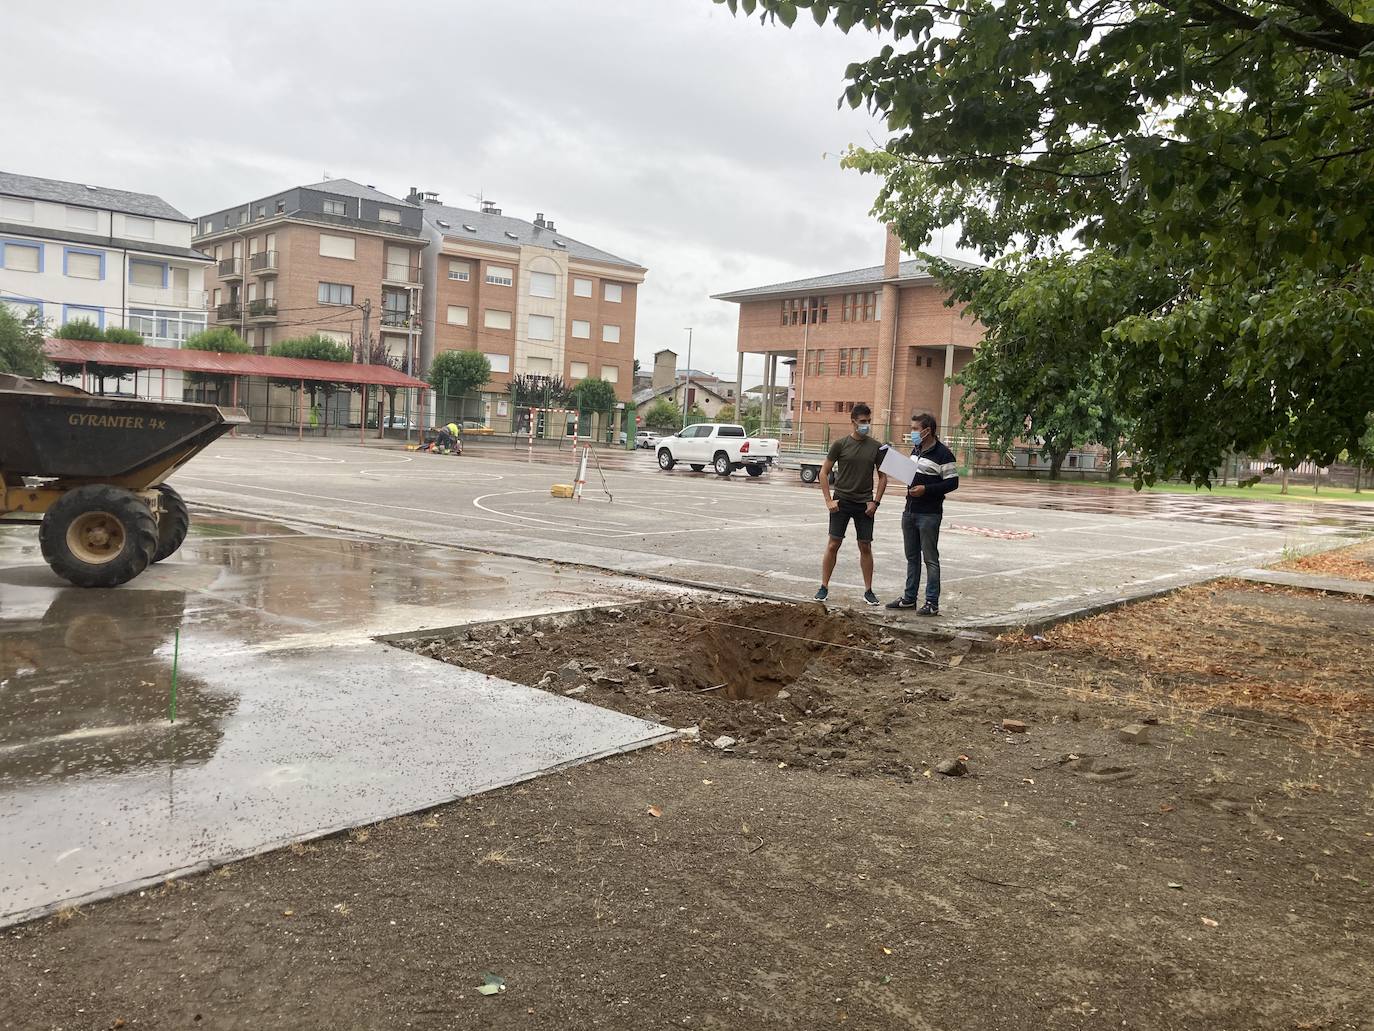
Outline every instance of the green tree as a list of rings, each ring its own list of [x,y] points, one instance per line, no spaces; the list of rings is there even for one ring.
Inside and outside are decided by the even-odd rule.
[[[436,399],[454,397],[459,397],[457,413],[455,417],[461,421],[467,414],[470,405],[475,400],[468,396],[491,380],[491,362],[480,352],[473,350],[448,350],[439,352],[432,362],[427,379],[435,392]]]
[[[649,409],[644,418],[646,428],[660,433],[673,433],[681,428],[683,420],[682,411],[679,405],[670,398],[664,397],[656,401]]]
[[[252,353],[252,347],[229,327],[221,326],[199,332],[188,337],[182,344],[182,349],[220,353],[241,354]],[[214,385],[216,389],[216,399],[222,398],[228,392],[229,376],[217,374],[197,373],[189,373],[189,382],[197,386]]]
[[[6,305],[0,303],[0,372],[33,378],[40,378],[47,372],[49,364],[43,350],[45,330],[43,321],[35,310],[19,317]]]
[[[874,213],[896,227],[908,249],[920,249],[942,227],[958,225],[960,244],[992,257],[1011,249],[1054,250],[1069,233],[1081,247],[1174,270],[1178,289],[1159,309],[1127,316],[1107,333],[1122,344],[1120,378],[1137,381],[1134,444],[1142,456],[1136,481],[1179,475],[1204,484],[1227,452],[1271,453],[1285,466],[1309,459],[1325,465],[1358,442],[1374,401],[1374,75],[1374,23],[1368,2],[1340,6],[1327,0],[1200,0],[1147,5],[1125,0],[930,0],[718,0],[790,25],[804,8],[819,22],[875,30],[883,41],[873,58],[849,65],[842,101],[884,115],[893,135],[880,151],[851,151],[845,163],[883,178]]]
[[[426,379],[434,390],[447,396],[464,396],[490,382],[491,376],[490,361],[480,352],[473,350],[446,350],[436,354]]]
[[[352,350],[350,346],[325,335],[317,333],[306,337],[289,339],[274,343],[269,350],[269,356],[341,363],[350,363],[352,359]],[[341,387],[341,383],[325,380],[306,380],[306,389],[309,394],[312,419],[319,421],[326,436],[328,432],[329,401]],[[324,416],[321,421],[316,413],[317,400],[321,394],[324,399]],[[296,389],[299,385],[299,380],[273,380],[281,385]]]
[[[582,412],[606,413],[612,410],[617,402],[614,385],[599,378],[587,378],[578,382],[572,389],[573,407]]]
[[[93,341],[102,341],[106,339],[104,331],[92,321],[85,319],[79,319],[61,324],[52,335],[58,339]]]
[[[127,346],[143,346],[143,337],[135,331],[121,327],[102,329],[89,320],[79,319],[64,324],[57,329],[53,336],[59,339],[112,343]],[[136,374],[137,368],[133,366],[125,366],[114,363],[101,363],[89,362],[76,366],[69,364],[63,366],[64,371],[85,369],[86,373],[94,377],[98,383],[98,393],[105,394],[106,380],[112,378],[118,382],[128,375]]]
[[[1065,456],[1075,447],[1096,443],[1108,449],[1112,457],[1109,475],[1115,480],[1120,443],[1132,427],[1120,413],[1132,407],[1129,396],[1135,385],[1120,379],[1119,344],[1104,342],[1104,334],[1126,317],[1150,311],[1172,295],[1176,285],[1167,274],[1112,255],[1093,252],[1081,257],[1060,254],[1044,258],[1009,258],[987,269],[939,268],[939,273],[952,288],[952,300],[965,303],[964,316],[977,318],[985,328],[985,337],[973,359],[954,380],[966,389],[961,406],[966,421],[985,427],[993,446],[1006,453],[1019,441],[1039,439],[1042,454],[1050,463],[1050,478],[1058,478]]]

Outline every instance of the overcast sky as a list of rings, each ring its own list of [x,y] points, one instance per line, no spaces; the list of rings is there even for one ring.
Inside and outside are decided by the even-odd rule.
[[[881,263],[883,232],[868,213],[878,182],[839,168],[838,155],[847,145],[883,139],[882,124],[862,112],[836,109],[847,63],[871,56],[879,44],[859,30],[847,37],[802,17],[791,30],[737,17],[708,0],[459,0],[447,3],[272,2],[227,5],[67,0],[58,19],[49,5],[9,4],[5,16],[9,94],[0,169],[153,193],[192,217],[323,177],[348,177],[403,197],[410,186],[438,192],[444,203],[475,208],[479,192],[519,218],[542,211],[569,235],[648,266],[638,313],[638,359],[672,346],[685,366],[686,326],[695,326],[692,366],[733,375],[737,306],[708,299],[712,293]]]

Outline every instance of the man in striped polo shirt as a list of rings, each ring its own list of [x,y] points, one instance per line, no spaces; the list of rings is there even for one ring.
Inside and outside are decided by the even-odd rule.
[[[911,427],[912,457],[917,466],[916,476],[908,490],[902,524],[907,570],[905,590],[902,597],[887,604],[887,609],[917,609],[917,615],[935,616],[939,615],[940,565],[938,545],[944,496],[958,488],[957,464],[953,452],[936,436],[937,424],[932,414],[913,414]],[[918,608],[922,564],[923,560],[927,575],[925,604]]]

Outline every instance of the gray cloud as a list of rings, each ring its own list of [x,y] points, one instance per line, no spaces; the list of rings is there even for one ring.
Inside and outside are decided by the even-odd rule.
[[[573,237],[637,260],[650,269],[639,307],[638,354],[642,361],[663,345],[683,350],[688,325],[695,327],[694,366],[734,372],[735,306],[709,300],[710,293],[881,262],[882,231],[867,214],[877,183],[839,169],[837,155],[846,145],[883,137],[882,125],[863,113],[836,109],[845,65],[878,49],[873,37],[819,29],[804,18],[791,31],[740,18],[707,0],[540,0],[388,6],[357,2],[250,3],[231,8],[147,2],[113,4],[68,0],[60,23],[35,3],[7,10],[7,55],[11,83],[24,83],[8,98],[5,169],[156,193],[192,216],[327,174],[350,177],[400,195],[411,185],[438,191],[446,203],[470,206],[479,191],[522,218],[543,210]]]

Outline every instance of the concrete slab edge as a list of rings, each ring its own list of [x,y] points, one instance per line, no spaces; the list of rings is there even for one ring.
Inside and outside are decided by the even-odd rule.
[[[0,915],[0,930],[45,918],[68,908],[95,904],[192,875],[203,874],[219,867],[275,851],[293,844],[317,840],[354,829],[425,812],[453,803],[573,768],[679,739],[694,740],[695,736],[688,730],[665,728],[663,732],[634,742],[588,754],[536,771],[482,785],[469,792],[355,821],[338,823],[297,835],[285,836],[248,849],[234,851],[191,864],[29,909]]]

